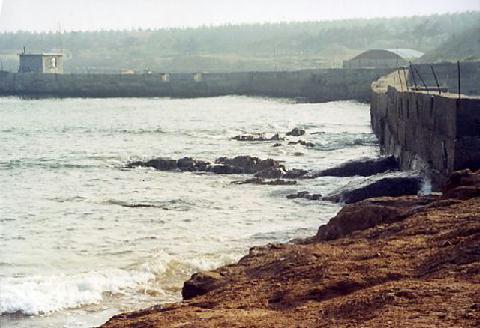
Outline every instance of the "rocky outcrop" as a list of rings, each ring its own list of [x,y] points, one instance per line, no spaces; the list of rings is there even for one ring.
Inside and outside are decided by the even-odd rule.
[[[197,296],[205,294],[211,291],[219,288],[227,283],[227,280],[223,277],[221,273],[212,271],[210,272],[205,272],[195,273],[189,280],[184,283],[182,290],[182,297],[186,300],[193,298]]]
[[[255,177],[254,178],[245,180],[231,182],[234,184],[240,184],[238,185],[245,184],[268,185],[272,186],[291,185],[295,185],[298,183],[294,180],[274,179],[267,179]]]
[[[478,244],[480,237],[480,197],[471,195],[469,199],[448,198],[449,188],[443,196],[410,196],[374,199],[347,206],[324,227],[320,228],[316,237],[298,244],[277,244],[251,248],[250,253],[235,264],[193,276],[184,286],[184,302],[115,316],[103,326],[107,328],[132,327],[256,327],[260,328],[285,327],[478,327],[480,322],[480,285],[477,280],[480,269],[480,255]],[[454,181],[453,188],[474,187],[479,185],[464,186]],[[475,180],[470,172],[469,182]]]
[[[423,181],[421,177],[386,177],[378,179],[370,179],[355,185],[348,185],[324,197],[320,194],[312,194],[307,191],[302,191],[292,194],[286,196],[287,199],[291,199],[304,198],[304,199],[317,201],[319,200],[337,202],[341,202],[349,204],[361,201],[366,199],[373,198],[391,196],[391,197],[409,195],[416,195],[421,188]],[[471,191],[470,193],[475,193],[475,191]]]
[[[315,144],[311,142],[309,142],[302,140],[299,140],[295,141],[291,141],[287,144],[292,145],[302,145],[308,148],[312,148],[315,147]]]
[[[395,171],[399,169],[399,165],[397,161],[391,156],[389,157],[375,158],[371,159],[367,158],[348,162],[336,167],[327,169],[322,171],[318,172],[312,174],[313,177],[321,177],[330,176],[341,177],[364,176],[366,177],[385,172],[390,171]]]
[[[400,199],[388,197],[381,198],[367,199],[345,207],[338,213],[336,217],[332,218],[327,225],[321,226],[316,236],[316,240],[329,240],[343,237],[355,231],[364,230],[382,224],[391,223],[402,220],[416,211],[417,211],[423,206],[432,203],[437,198],[426,196],[422,197],[412,196],[405,196]]]
[[[140,161],[129,163],[127,167],[132,168],[141,166],[154,168],[161,171],[191,171],[212,172],[216,174],[254,174],[258,173],[258,177],[265,178],[273,178],[280,177],[285,169],[283,165],[278,161],[271,159],[262,160],[256,157],[248,156],[239,156],[232,158],[222,157],[217,159],[214,164],[212,163],[187,157],[177,160],[161,157],[144,162]]]
[[[269,138],[265,136],[266,135],[260,133],[260,134],[239,135],[236,136],[231,139],[244,142],[260,142],[277,141],[281,141],[285,138],[281,138],[279,134],[277,133],[273,135],[273,136]]]
[[[236,156],[238,157],[231,158],[223,157],[219,158],[214,162],[218,165],[215,166],[222,166],[232,171],[239,171],[243,174],[254,174],[263,171],[277,169],[284,169],[284,166],[278,161],[271,159],[262,160],[256,157],[246,156]]]
[[[335,192],[331,195],[324,197],[323,200],[338,202],[342,202],[349,204],[364,200],[370,198],[390,196],[390,197],[394,197],[406,195],[416,195],[420,191],[423,181],[421,177],[387,177],[377,180],[372,181],[368,180],[364,182],[359,186],[352,187],[348,186],[344,189]]]
[[[313,200],[314,201],[323,199],[321,194],[313,194],[307,191],[300,191],[302,192],[298,192],[295,194],[291,194],[286,196],[287,199],[296,199],[301,198],[309,200]]]
[[[302,136],[307,132],[304,129],[298,128],[297,127],[291,130],[291,131],[286,133],[287,136],[294,136],[299,137],[297,136]]]

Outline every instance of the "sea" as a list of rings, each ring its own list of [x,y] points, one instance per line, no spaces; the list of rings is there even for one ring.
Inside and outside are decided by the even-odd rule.
[[[342,208],[340,204],[302,199],[286,199],[287,195],[301,191],[328,194],[360,178],[342,178],[324,177],[311,180],[301,180],[294,186],[270,186],[232,183],[249,177],[238,175],[217,175],[209,173],[163,172],[148,168],[126,168],[129,162],[160,157],[182,158],[186,156],[213,162],[217,157],[245,155],[281,160],[288,169],[322,170],[359,157],[377,157],[379,153],[377,141],[370,128],[369,105],[355,102],[301,103],[285,99],[228,96],[224,97],[187,99],[147,98],[82,99],[28,99],[12,97],[0,98],[0,327],[97,327],[116,314],[180,300],[183,282],[196,272],[236,262],[248,252],[250,247],[311,236]],[[241,142],[231,139],[237,135],[259,133],[284,135],[295,127],[306,129],[306,135],[299,137],[290,137],[278,147],[272,147],[276,142]],[[313,143],[314,147],[287,144],[300,139]]]

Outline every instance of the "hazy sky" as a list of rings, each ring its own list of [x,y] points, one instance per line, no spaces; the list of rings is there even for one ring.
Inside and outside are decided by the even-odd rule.
[[[232,23],[327,20],[347,18],[406,16],[474,10],[480,10],[480,0],[337,0],[0,0],[0,31],[25,30],[35,30],[40,31],[113,29],[137,27],[177,27]]]

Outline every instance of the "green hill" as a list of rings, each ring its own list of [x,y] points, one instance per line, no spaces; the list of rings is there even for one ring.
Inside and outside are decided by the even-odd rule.
[[[480,12],[467,12],[463,13],[416,17],[339,20],[335,21],[240,25],[176,29],[145,30],[48,33],[19,32],[15,33],[0,33],[0,59],[4,68],[15,71],[18,66],[16,55],[25,45],[28,51],[46,51],[63,49],[67,56],[65,67],[67,72],[105,72],[125,69],[141,71],[146,70],[175,72],[196,71],[211,71],[282,70],[327,67],[340,67],[343,61],[367,49],[376,48],[412,48],[426,53],[435,50],[446,41],[478,25],[480,18]]]
[[[434,50],[425,54],[421,59],[422,62],[429,62],[456,61],[458,60],[463,61],[480,60],[480,22],[478,27],[466,31],[457,35],[452,35],[449,39]]]

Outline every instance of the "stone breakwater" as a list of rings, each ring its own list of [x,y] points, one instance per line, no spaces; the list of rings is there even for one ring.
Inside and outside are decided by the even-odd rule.
[[[401,83],[396,79],[399,73],[395,72],[372,84],[371,115],[371,123],[374,132],[377,136],[382,150],[388,155],[394,156],[400,163],[401,169],[424,169],[431,176],[434,187],[438,189],[443,185],[450,174],[455,171],[467,168],[480,168],[480,98],[462,95],[459,99],[456,94],[435,94],[424,92],[407,90],[405,83]]]
[[[194,274],[185,284],[183,290],[184,302],[154,307],[136,312],[118,315],[109,320],[103,327],[108,328],[131,327],[348,327],[356,326],[369,327],[405,326],[416,327],[477,327],[480,323],[480,256],[478,245],[480,238],[480,174],[462,170],[452,176],[442,196],[412,196],[375,198],[348,205],[326,225],[321,227],[315,237],[289,244],[272,244],[262,247],[255,247],[236,264],[225,266],[212,271]]]
[[[0,95],[59,97],[206,97],[229,95],[240,95],[297,98],[308,101],[323,102],[338,100],[349,100],[368,101],[370,97],[370,84],[392,70],[382,69],[354,69],[350,70],[336,69],[314,69],[310,70],[269,72],[217,73],[179,73],[163,74],[157,73],[140,75],[88,74],[16,74],[0,71]]]

